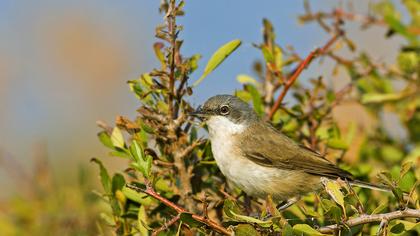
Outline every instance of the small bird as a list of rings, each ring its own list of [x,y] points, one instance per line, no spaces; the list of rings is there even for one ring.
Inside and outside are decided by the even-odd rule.
[[[217,95],[210,98],[191,115],[198,117],[207,124],[214,158],[219,168],[226,178],[249,195],[264,198],[270,195],[276,201],[287,201],[280,209],[284,209],[297,201],[301,195],[321,189],[323,179],[335,180],[339,178],[347,181],[351,184],[378,190],[387,190],[380,186],[355,180],[352,174],[337,167],[318,153],[307,147],[300,145],[280,132],[268,123],[262,120],[247,103],[234,96],[228,95]]]

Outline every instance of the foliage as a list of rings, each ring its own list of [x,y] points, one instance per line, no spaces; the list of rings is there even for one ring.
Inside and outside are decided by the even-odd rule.
[[[98,197],[90,190],[94,187],[92,181],[93,174],[84,166],[80,166],[76,183],[68,184],[64,183],[69,180],[60,180],[64,173],[54,173],[48,161],[43,147],[37,148],[43,150],[36,152],[34,160],[34,169],[30,172],[25,170],[24,166],[18,162],[16,158],[6,153],[2,154],[0,160],[1,166],[7,171],[13,185],[16,186],[17,193],[10,189],[4,188],[8,195],[7,199],[0,202],[0,235],[93,235],[98,232],[98,227],[97,216],[100,212],[106,210],[105,206],[98,201]]]
[[[183,15],[184,1],[169,0],[162,3],[159,10],[165,17],[165,23],[156,28],[156,37],[160,40],[153,45],[160,67],[127,83],[139,101],[138,117],[133,120],[119,116],[113,128],[101,122],[102,131],[97,135],[112,156],[127,159],[127,168],[120,173],[110,174],[98,158],[91,160],[99,165],[101,181],[104,189],[103,198],[112,211],[100,214],[103,220],[117,235],[187,235],[228,234],[230,229],[238,235],[322,235],[336,233],[347,235],[361,234],[382,234],[399,235],[410,230],[420,232],[419,226],[404,209],[419,209],[420,121],[420,91],[419,20],[420,4],[414,0],[402,1],[409,13],[410,22],[404,23],[394,5],[387,1],[377,2],[371,15],[365,16],[337,9],[330,13],[312,12],[308,3],[305,4],[306,13],[299,18],[303,23],[316,22],[333,37],[322,47],[315,50],[303,59],[290,47],[282,47],[276,43],[274,29],[268,19],[263,21],[263,42],[254,46],[262,55],[262,59],[253,65],[257,79],[248,75],[239,75],[238,80],[244,88],[235,92],[238,97],[251,103],[258,114],[293,139],[319,151],[342,168],[350,171],[360,180],[385,183],[393,192],[387,193],[351,187],[344,181],[325,182],[325,191],[308,195],[287,210],[279,212],[270,199],[252,199],[233,186],[227,184],[213,159],[209,141],[198,137],[200,127],[187,114],[193,110],[187,98],[193,94],[193,88],[219,65],[241,44],[236,39],[220,47],[208,62],[203,75],[190,87],[190,79],[198,66],[200,55],[181,56],[183,41],[178,38],[183,28],[177,24],[177,18]],[[345,31],[344,22],[359,21],[364,29],[375,26],[388,29],[387,37],[402,37],[404,42],[393,66],[375,62],[371,55],[356,50],[358,46]],[[298,75],[319,56],[335,64],[331,78],[315,77],[308,85],[299,82]],[[387,130],[385,116],[396,114],[399,123],[392,128],[406,132],[407,136],[401,139]],[[350,77],[350,83],[337,91],[325,82],[342,75]],[[338,51],[345,45],[352,52],[352,56],[342,56]],[[340,110],[355,118],[349,121],[339,115]],[[367,214],[376,217],[374,221],[362,221]],[[408,215],[393,217],[400,209]],[[365,115],[367,119],[359,119],[358,114]],[[384,217],[378,213],[388,213]]]

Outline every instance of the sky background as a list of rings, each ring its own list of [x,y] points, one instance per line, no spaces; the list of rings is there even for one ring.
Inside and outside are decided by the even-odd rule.
[[[28,1],[0,0],[0,153],[6,153],[29,169],[33,160],[34,151],[40,143],[44,144],[50,161],[61,172],[72,174],[76,165],[87,162],[92,156],[106,157],[106,151],[97,140],[96,134],[99,130],[94,122],[100,119],[112,124],[116,115],[123,115],[133,118],[139,104],[129,90],[125,81],[138,78],[141,73],[147,72],[158,66],[153,53],[154,27],[163,21],[158,11],[159,1],[133,0],[118,1],[104,0],[82,0],[62,1],[50,0]],[[278,45],[293,45],[302,58],[313,49],[324,44],[330,37],[313,24],[303,26],[298,23],[297,16],[303,13],[303,1],[250,1],[213,0],[209,1],[186,1],[186,14],[179,22],[185,29],[180,36],[184,41],[182,52],[186,57],[199,52],[203,57],[198,70],[192,77],[193,81],[198,78],[211,54],[224,43],[237,38],[243,41],[242,46],[213,73],[204,80],[191,98],[194,105],[198,105],[210,96],[223,93],[231,93],[240,86],[235,79],[238,74],[251,74],[251,64],[261,56],[251,43],[261,41],[262,18],[271,20],[276,30]],[[356,43],[363,45],[359,50],[367,50],[383,61],[394,57],[397,49],[398,38],[384,41],[371,41],[371,35],[384,34],[383,29],[373,29],[361,34],[357,25],[349,24],[347,29],[354,34]],[[322,9],[328,11],[337,6],[347,7],[347,1],[320,0],[312,2],[313,10]],[[314,63],[301,77],[303,81],[324,73],[331,65],[326,61],[321,65]],[[356,1],[355,12],[367,14],[369,1]],[[5,184],[9,181],[0,167],[0,184]]]

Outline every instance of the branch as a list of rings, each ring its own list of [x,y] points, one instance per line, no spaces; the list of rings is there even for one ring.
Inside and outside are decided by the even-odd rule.
[[[402,211],[396,211],[388,213],[381,214],[365,215],[360,215],[362,216],[356,218],[350,219],[343,223],[345,225],[349,227],[375,222],[383,222],[401,218],[419,218],[420,220],[420,210],[413,209],[409,209],[409,208]],[[335,225],[330,225],[322,227],[318,230],[319,232],[324,233],[332,233],[337,230],[342,226],[338,224],[333,224]]]
[[[127,184],[126,186],[138,192],[142,192],[145,193],[161,202],[168,207],[169,207],[176,211],[178,214],[185,213],[191,214],[191,216],[193,219],[202,223],[213,229],[215,231],[221,234],[226,235],[231,235],[232,233],[222,226],[212,220],[206,218],[189,212],[183,208],[175,204],[162,196],[156,192],[154,190],[150,185],[148,182],[146,185],[146,189],[143,189],[131,184]]]
[[[152,236],[156,236],[161,232],[167,229],[174,224],[180,219],[180,215],[178,213],[178,215],[174,217],[168,222],[163,225],[159,228],[157,230],[153,231]]]
[[[271,109],[268,115],[268,117],[269,121],[273,117],[275,112],[277,111],[281,104],[289,89],[293,84],[299,76],[304,69],[310,64],[312,60],[321,55],[325,54],[332,44],[337,41],[337,40],[343,33],[341,32],[337,34],[326,43],[322,48],[318,48],[314,50],[299,64],[297,68],[294,72],[289,79],[287,79],[282,91],[275,103]]]

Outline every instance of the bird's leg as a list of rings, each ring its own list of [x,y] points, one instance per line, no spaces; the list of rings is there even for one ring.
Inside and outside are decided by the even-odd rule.
[[[251,197],[246,194],[244,194],[244,201],[245,213],[246,211],[247,215],[250,215],[252,213],[251,202]]]
[[[267,195],[265,203],[266,214],[263,218],[263,220],[267,220],[268,218],[273,217],[279,216],[279,213],[275,206],[273,202],[272,197],[271,195]]]
[[[300,200],[300,197],[294,197],[292,198],[291,198],[286,201],[281,202],[278,206],[277,204],[277,209],[278,211],[282,211],[286,209],[295,203]]]

